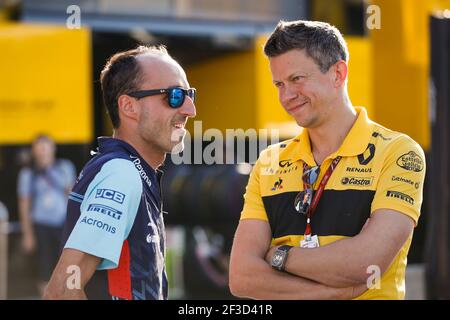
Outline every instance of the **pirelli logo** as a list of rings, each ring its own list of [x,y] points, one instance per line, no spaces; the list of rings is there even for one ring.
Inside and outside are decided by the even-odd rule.
[[[105,205],[99,204],[90,204],[88,207],[87,211],[98,212],[109,216],[119,221],[122,215],[122,212],[115,209],[111,207]]]
[[[414,199],[408,195],[405,194],[400,192],[394,191],[392,191],[388,190],[386,195],[387,197],[391,197],[395,198],[400,199],[409,203],[412,205],[414,205]]]

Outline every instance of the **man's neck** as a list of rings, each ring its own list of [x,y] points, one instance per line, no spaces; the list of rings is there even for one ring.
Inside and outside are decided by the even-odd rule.
[[[316,127],[312,128],[308,128],[312,152],[317,163],[321,164],[326,157],[337,151],[342,144],[357,118],[357,114],[354,108],[350,105],[346,105],[340,108],[336,108],[334,113],[328,117],[328,120]]]
[[[165,159],[165,153],[160,150],[158,150],[154,147],[150,146],[142,141],[142,140],[134,135],[130,135],[123,132],[119,130],[114,130],[113,138],[119,139],[124,141],[131,145],[148,164],[155,170],[162,165]]]

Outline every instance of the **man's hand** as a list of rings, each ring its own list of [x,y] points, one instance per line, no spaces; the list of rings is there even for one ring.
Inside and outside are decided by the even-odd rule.
[[[30,254],[34,252],[36,248],[36,241],[34,235],[30,234],[27,233],[22,236],[22,247],[24,251],[26,254]]]

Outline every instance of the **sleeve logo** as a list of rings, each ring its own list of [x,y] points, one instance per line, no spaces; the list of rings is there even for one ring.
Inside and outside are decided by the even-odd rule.
[[[395,198],[400,199],[409,203],[412,205],[414,205],[414,199],[408,195],[405,194],[400,192],[394,191],[392,191],[388,190],[386,194],[387,197],[391,197]]]
[[[125,198],[125,194],[119,192],[114,190],[108,189],[97,189],[96,193],[95,198],[101,198],[111,200],[121,204],[123,203]]]
[[[108,206],[103,205],[99,204],[90,204],[88,207],[87,211],[96,212],[98,212],[104,214],[113,218],[117,220],[120,220],[122,213],[122,212]]]
[[[420,156],[415,153],[414,151],[411,151],[401,156],[397,159],[397,165],[402,168],[409,171],[419,172],[423,170],[424,166],[424,163]]]
[[[81,223],[87,224],[95,227],[102,230],[112,234],[115,234],[117,230],[116,229],[114,226],[110,226],[109,224],[105,223],[102,221],[91,218],[89,218],[85,216],[80,222]]]

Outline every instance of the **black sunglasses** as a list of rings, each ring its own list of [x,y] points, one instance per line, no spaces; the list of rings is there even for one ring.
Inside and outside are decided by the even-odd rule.
[[[306,215],[311,204],[314,193],[313,186],[316,182],[318,178],[320,171],[320,166],[314,166],[316,167],[311,167],[305,170],[302,176],[302,181],[306,186],[306,190],[299,192],[296,197],[294,201],[294,207],[296,211],[304,215]]]
[[[150,96],[161,94],[167,94],[168,98],[168,103],[170,107],[174,108],[178,108],[182,106],[185,100],[185,97],[188,96],[195,102],[196,94],[196,89],[192,88],[186,89],[178,87],[171,88],[162,89],[142,90],[128,93],[128,95],[137,99],[140,99],[145,97]]]

